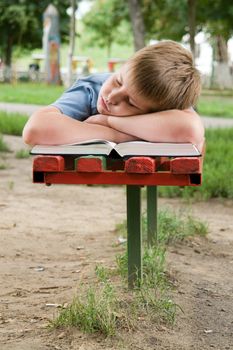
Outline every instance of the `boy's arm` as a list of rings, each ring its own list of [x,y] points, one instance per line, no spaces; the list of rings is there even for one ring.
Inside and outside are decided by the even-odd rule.
[[[32,114],[25,126],[23,132],[23,138],[24,142],[31,145],[40,144],[55,145],[69,143],[73,143],[90,139],[106,139],[117,143],[119,142],[130,141],[136,139],[135,137],[107,126],[86,123],[75,120],[62,114],[56,107],[50,106],[38,109],[39,110]]]
[[[115,129],[135,136],[141,139],[152,142],[190,142],[196,144],[201,150],[204,140],[204,128],[201,119],[195,111],[191,109],[184,110],[171,110],[141,115],[126,117],[116,117],[112,116],[108,118],[108,125]]]

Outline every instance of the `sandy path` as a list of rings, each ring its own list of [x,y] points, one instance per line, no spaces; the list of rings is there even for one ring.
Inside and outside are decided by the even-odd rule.
[[[171,247],[168,256],[168,268],[176,280],[177,288],[174,292],[174,297],[185,313],[179,313],[174,328],[153,326],[142,323],[141,329],[132,334],[123,334],[113,341],[94,336],[86,336],[75,330],[63,333],[59,331],[50,332],[45,327],[56,311],[45,304],[63,303],[71,300],[81,280],[87,280],[92,277],[94,266],[99,262],[112,265],[117,249],[112,247],[116,239],[114,231],[115,225],[125,218],[125,202],[124,187],[48,186],[31,184],[31,159],[16,160],[14,153],[10,153],[5,161],[8,165],[6,170],[0,170],[0,261],[1,265],[0,284],[0,350],[31,350],[58,349],[67,350],[78,349],[82,350],[99,349],[170,349],[175,350],[204,349],[233,349],[233,227],[232,223],[233,209],[233,201],[213,201],[206,203],[198,203],[187,209],[192,211],[194,215],[209,222],[209,239],[196,239],[188,244]],[[8,136],[4,139],[15,149],[24,148],[20,138]],[[184,206],[179,200],[160,200],[159,204],[182,208]]]

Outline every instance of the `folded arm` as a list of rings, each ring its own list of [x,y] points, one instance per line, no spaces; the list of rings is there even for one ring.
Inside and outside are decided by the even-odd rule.
[[[23,139],[25,143],[32,145],[39,144],[54,145],[77,142],[95,138],[106,139],[117,143],[134,140],[137,138],[127,134],[109,126],[80,122],[62,114],[56,107],[49,106],[41,108],[30,117],[23,130]]]
[[[140,139],[152,142],[191,142],[198,146],[199,149],[202,149],[204,138],[204,128],[200,118],[196,112],[190,108],[186,110],[171,110],[147,114],[126,117],[106,116],[94,116],[89,118],[86,122],[97,123],[103,125],[107,125],[119,131],[130,134]]]

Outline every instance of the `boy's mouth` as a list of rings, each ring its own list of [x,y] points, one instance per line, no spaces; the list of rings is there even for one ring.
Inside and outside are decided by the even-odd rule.
[[[100,101],[102,105],[102,106],[105,110],[109,112],[109,109],[107,104],[106,103],[105,99],[101,96]]]

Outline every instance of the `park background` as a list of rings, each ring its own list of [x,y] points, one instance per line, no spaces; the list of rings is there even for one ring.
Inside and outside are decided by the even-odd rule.
[[[43,14],[50,2],[45,0],[38,2],[23,0],[13,1],[1,0],[0,5],[0,55],[1,59],[0,108],[0,191],[1,195],[0,256],[2,267],[0,298],[0,341],[2,349],[74,349],[210,349],[230,349],[232,345],[232,271],[232,251],[233,145],[233,86],[232,63],[233,6],[229,1],[191,0],[171,1],[136,0],[52,1],[59,13],[61,40],[60,63],[62,84],[44,83],[43,63],[41,59],[39,72],[29,70],[29,65],[37,62],[42,54]],[[206,125],[206,151],[203,175],[203,185],[199,188],[181,188],[165,187],[160,189],[160,245],[158,250],[149,252],[145,249],[144,262],[149,284],[132,294],[125,290],[125,225],[124,188],[67,186],[46,188],[31,184],[32,161],[28,149],[21,140],[22,129],[31,111],[41,105],[46,105],[54,101],[74,79],[89,73],[110,70],[109,61],[117,61],[115,69],[138,48],[161,39],[177,40],[193,51],[197,65],[203,74],[203,91],[196,107]],[[77,8],[75,37],[71,24],[72,5]],[[71,65],[70,56],[80,59]],[[87,58],[92,61],[87,67]],[[67,76],[72,66],[72,75]],[[86,5],[86,11],[80,12]],[[101,212],[99,206],[101,197]]]

